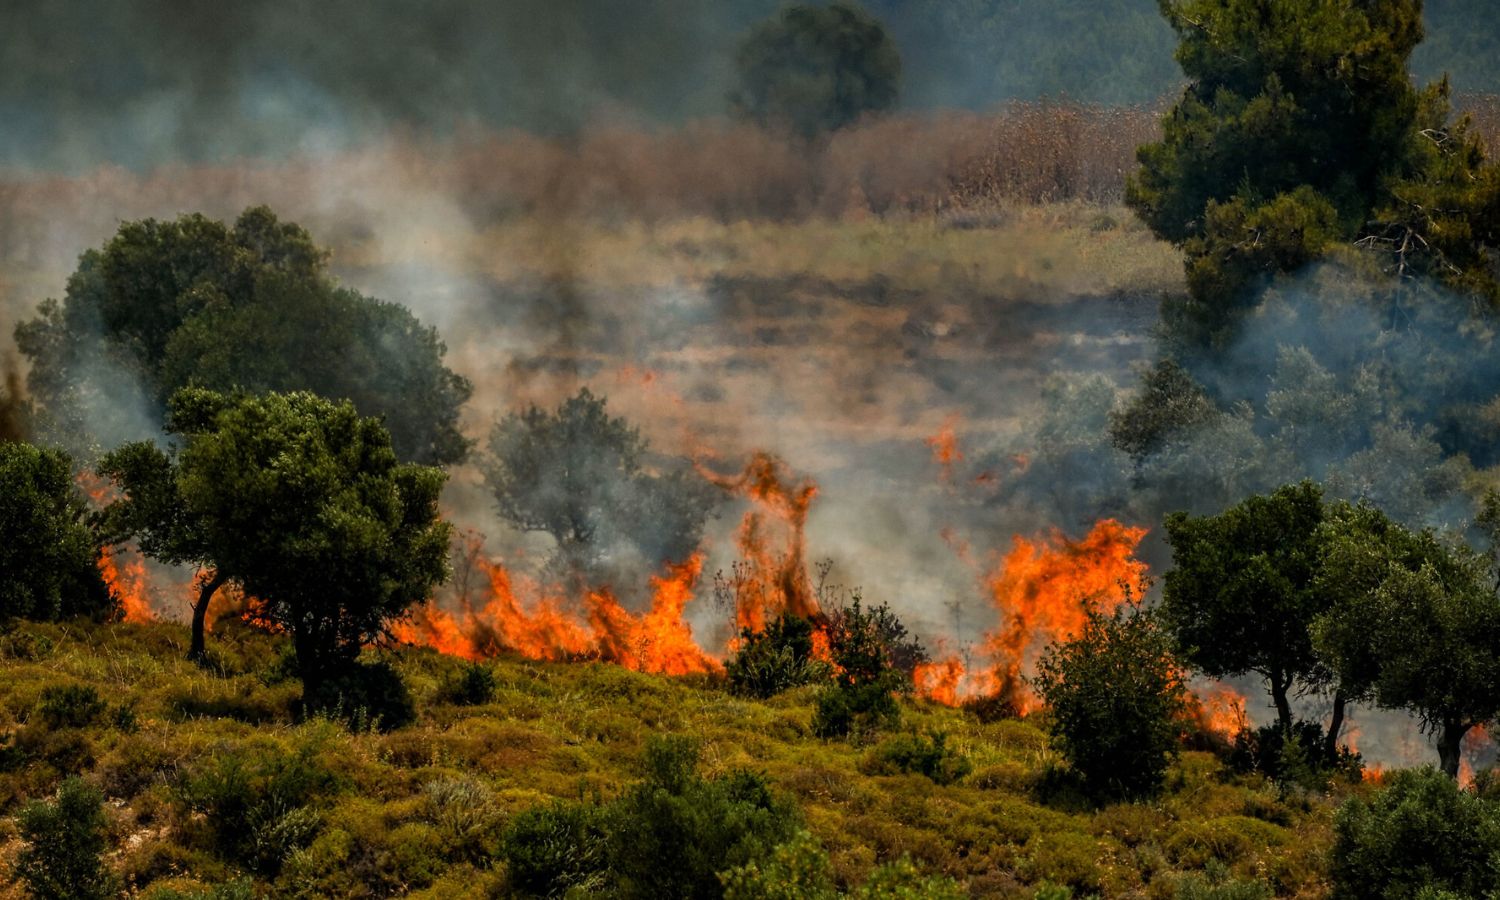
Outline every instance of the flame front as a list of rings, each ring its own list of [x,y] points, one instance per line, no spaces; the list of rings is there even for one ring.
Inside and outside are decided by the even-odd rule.
[[[1133,556],[1146,530],[1108,519],[1098,522],[1084,539],[1075,542],[1058,532],[1032,539],[1016,535],[1011,549],[986,579],[987,590],[1002,620],[999,628],[987,634],[977,651],[987,665],[971,673],[958,655],[948,655],[916,669],[916,688],[921,695],[950,706],[978,696],[1000,696],[1024,714],[1037,708],[1039,701],[1025,684],[1023,674],[1048,643],[1071,639],[1082,630],[1090,604],[1106,613],[1120,605],[1145,577],[1147,567]]]
[[[144,562],[137,556],[131,555],[122,566],[114,549],[106,547],[101,552],[98,562],[99,571],[110,590],[120,601],[125,622],[142,623],[154,621],[155,617],[149,598],[147,573]]]

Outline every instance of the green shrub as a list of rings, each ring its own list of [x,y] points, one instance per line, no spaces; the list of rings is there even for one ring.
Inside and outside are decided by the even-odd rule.
[[[870,774],[919,773],[942,785],[953,784],[966,776],[973,770],[973,763],[968,758],[948,746],[946,733],[934,731],[930,736],[911,733],[896,735],[884,741],[872,750],[867,758],[865,770]]]
[[[1219,863],[1209,863],[1202,874],[1193,873],[1183,876],[1177,882],[1173,900],[1271,900],[1275,893],[1268,884],[1260,881],[1242,881],[1229,878],[1227,868]]]
[[[440,688],[438,697],[440,701],[462,706],[476,706],[488,703],[493,699],[497,685],[493,670],[489,665],[479,662],[466,662],[455,676],[444,681]]]
[[[744,629],[740,635],[741,647],[725,668],[730,691],[738,695],[765,699],[792,688],[813,682],[826,675],[826,666],[813,658],[813,624],[802,616],[783,615],[761,632]]]
[[[224,754],[188,776],[179,787],[179,798],[190,811],[203,813],[211,830],[217,852],[264,875],[274,875],[291,853],[309,844],[321,825],[321,817],[309,806],[313,800],[336,789],[337,782],[332,774],[315,763],[310,751],[304,749],[295,753],[267,752],[251,753],[239,752]]]
[[[898,725],[901,709],[894,696],[912,689],[911,671],[928,657],[919,642],[908,638],[906,629],[885,604],[864,607],[857,592],[849,605],[833,609],[829,614],[825,625],[835,682],[818,697],[813,724],[814,734],[824,738],[866,734]]]
[[[646,778],[613,804],[617,820],[612,836],[612,858],[622,892],[634,897],[718,897],[723,889],[716,873],[765,856],[793,835],[801,819],[795,807],[775,796],[761,775],[737,770],[715,779],[704,779],[696,772],[699,754],[695,741],[670,735],[649,740],[645,753]]]
[[[1493,862],[1500,857],[1500,807],[1458,787],[1454,780],[1433,768],[1395,772],[1386,787],[1372,797],[1354,796],[1344,803],[1335,816],[1335,840],[1329,864],[1336,898],[1381,898],[1399,900],[1418,897],[1424,889],[1447,890],[1466,897],[1482,897],[1500,889],[1500,871]]]
[[[818,695],[812,726],[813,733],[818,737],[827,738],[866,734],[897,725],[900,720],[900,708],[893,694],[893,687],[888,679],[881,683],[850,686],[836,684],[825,689]]]
[[[792,838],[779,846],[765,858],[726,870],[720,876],[724,889],[724,900],[832,900],[844,896],[858,900],[960,900],[969,896],[952,879],[942,876],[923,876],[909,860],[904,858],[875,869],[863,885],[844,895],[836,889],[828,855],[808,832],[799,830]]]
[[[207,887],[201,887],[182,889],[168,887],[149,890],[142,896],[142,900],[252,900],[255,896],[252,879],[242,878],[237,880]]]
[[[718,898],[724,890],[718,872],[767,859],[775,848],[793,837],[801,819],[794,806],[775,796],[761,776],[740,770],[707,780],[697,772],[699,748],[690,738],[657,736],[649,740],[644,755],[645,778],[609,804],[582,802],[532,810],[515,817],[504,838],[502,853],[508,864],[512,888],[528,895],[556,897],[575,892],[631,898],[684,897]]]
[[[611,828],[609,810],[595,802],[555,804],[522,812],[513,819],[503,838],[501,854],[507,863],[511,888],[526,896],[561,897],[575,890],[586,896],[602,892],[610,880],[609,844]]]
[[[471,778],[445,779],[428,782],[423,788],[426,818],[436,829],[444,844],[446,854],[476,864],[494,855],[497,849],[500,818],[493,793],[484,783]]]
[[[1160,789],[1169,763],[1178,751],[1187,695],[1171,639],[1152,614],[1127,601],[1109,615],[1090,609],[1083,631],[1073,640],[1050,646],[1038,664],[1035,685],[1050,711],[1049,728],[1059,751],[1081,777],[1088,792],[1097,799],[1150,795]]]
[[[416,710],[414,700],[400,675],[390,663],[383,660],[370,663],[354,663],[335,676],[323,682],[315,695],[303,698],[303,713],[319,713],[344,721],[353,731],[377,730],[387,732],[403,727],[416,720]]]
[[[108,706],[92,686],[70,684],[50,686],[43,690],[36,712],[41,722],[53,729],[67,727],[82,728],[92,725],[102,717]]]
[[[70,778],[63,782],[55,802],[34,802],[23,809],[19,817],[19,831],[26,844],[16,860],[16,876],[36,900],[102,900],[118,894],[116,879],[103,867],[102,856],[106,849],[106,822],[102,795],[97,788],[78,778]]]
[[[1363,765],[1360,755],[1340,746],[1336,760],[1330,763],[1324,751],[1325,737],[1323,726],[1318,721],[1298,720],[1289,733],[1274,721],[1257,729],[1244,728],[1236,735],[1231,746],[1228,761],[1235,770],[1242,772],[1260,772],[1275,780],[1314,789],[1322,789],[1332,775],[1339,775],[1353,781],[1359,781]]]

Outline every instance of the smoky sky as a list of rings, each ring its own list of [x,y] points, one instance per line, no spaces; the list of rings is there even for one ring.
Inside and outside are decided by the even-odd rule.
[[[439,134],[468,126],[566,134],[596,121],[667,125],[724,112],[736,43],[749,27],[779,9],[778,0],[352,0],[225,2],[194,0],[5,0],[0,5],[0,167],[73,172],[106,163],[139,169],[167,163],[285,156],[343,147],[397,130]],[[1059,96],[1109,103],[1149,102],[1174,90],[1180,76],[1171,58],[1173,37],[1152,0],[871,0],[866,5],[888,25],[905,59],[904,103],[909,107],[987,108],[1008,99]],[[1430,47],[1417,61],[1423,78],[1453,68],[1459,90],[1500,88],[1494,66],[1465,67],[1468,59],[1492,60],[1497,25],[1463,13],[1469,0],[1433,0],[1429,4]]]

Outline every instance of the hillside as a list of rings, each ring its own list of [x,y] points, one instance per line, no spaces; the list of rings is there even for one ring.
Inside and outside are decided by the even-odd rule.
[[[501,656],[489,663],[496,687],[490,703],[462,707],[441,698],[463,663],[428,650],[405,649],[389,654],[417,697],[418,721],[388,734],[353,734],[326,720],[294,725],[292,707],[300,686],[272,676],[285,642],[230,621],[211,637],[212,672],[183,661],[187,629],[176,625],[24,625],[0,643],[0,709],[4,710],[0,809],[9,818],[25,799],[48,795],[65,774],[85,773],[102,785],[108,801],[111,867],[147,897],[235,879],[244,869],[224,860],[209,820],[186,799],[206,773],[249,772],[250,792],[278,767],[299,770],[310,815],[293,838],[266,828],[264,867],[254,886],[272,896],[507,896],[507,872],[493,859],[495,837],[517,813],[555,801],[616,794],[637,777],[642,747],[652,733],[686,734],[700,741],[705,775],[743,767],[761,772],[800,808],[811,833],[827,850],[840,884],[858,884],[877,865],[907,855],[921,871],[953,875],[972,896],[1030,897],[1046,883],[1073,888],[1076,896],[1210,897],[1196,876],[1260,881],[1283,896],[1323,896],[1331,810],[1348,785],[1326,795],[1280,790],[1260,777],[1233,776],[1211,752],[1186,752],[1172,768],[1166,792],[1155,802],[1089,808],[1069,788],[1036,718],[983,722],[968,712],[903,700],[904,729],[941,732],[974,766],[971,774],[946,787],[918,774],[875,774],[880,744],[820,740],[810,735],[813,687],[761,702],[738,700],[713,679],[650,676],[599,663],[544,664]],[[90,687],[105,704],[89,724],[47,723],[42,692],[60,684]],[[12,860],[19,843],[7,817],[0,856]]]

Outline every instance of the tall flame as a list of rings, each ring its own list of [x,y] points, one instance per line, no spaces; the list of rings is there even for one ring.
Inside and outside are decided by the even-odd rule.
[[[763,631],[769,622],[783,614],[817,620],[821,614],[808,572],[805,533],[809,509],[819,490],[811,479],[793,479],[777,456],[758,451],[740,475],[724,476],[699,463],[698,471],[714,485],[752,501],[739,526],[737,544],[743,563],[736,571],[735,583],[736,627],[757,632]]]
[[[106,547],[102,551],[98,561],[98,568],[110,590],[121,602],[125,621],[135,623],[151,622],[156,618],[149,599],[147,574],[144,562],[139,557],[132,555],[121,566],[115,549]]]
[[[953,704],[972,697],[999,695],[1025,714],[1039,705],[1022,676],[1048,642],[1072,639],[1083,627],[1090,604],[1106,613],[1120,605],[1145,577],[1147,567],[1133,556],[1146,531],[1108,519],[1098,522],[1082,540],[1074,541],[1058,532],[1031,539],[1015,535],[1011,549],[986,578],[987,589],[1001,617],[1000,627],[986,636],[978,651],[988,665],[971,673],[956,654],[917,668],[916,678],[918,693],[938,702]]]

